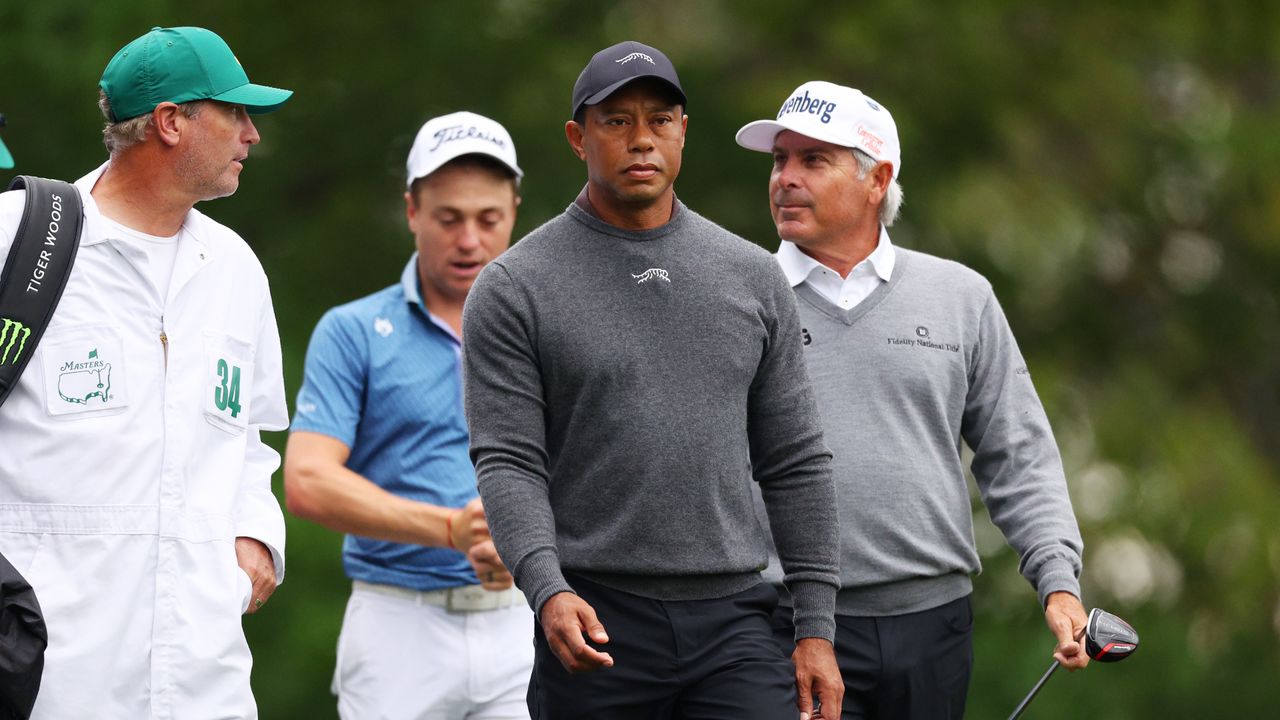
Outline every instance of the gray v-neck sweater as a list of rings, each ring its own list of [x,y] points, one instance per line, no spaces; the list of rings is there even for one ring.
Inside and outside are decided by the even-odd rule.
[[[1082,542],[1067,492],[1061,459],[1049,424],[1009,325],[986,279],[958,263],[898,247],[893,276],[853,309],[842,310],[804,283],[796,287],[807,365],[832,451],[842,535],[841,582],[836,611],[842,615],[879,616],[910,613],[940,605],[972,592],[970,575],[982,569],[973,536],[971,504],[961,454],[962,440],[974,451],[971,468],[987,510],[1021,559],[1021,571],[1043,599],[1052,591],[1064,590],[1079,595]]]
[[[772,256],[680,205],[667,225],[635,232],[614,227],[573,205],[486,266],[469,294],[464,313],[466,406],[479,485],[494,541],[536,613],[553,593],[572,590],[562,572],[568,570],[624,592],[667,600],[724,597],[758,584],[768,560],[768,539],[753,509],[751,480],[758,481],[797,611],[798,637],[833,637],[838,535],[830,460],[805,372],[795,299]]]

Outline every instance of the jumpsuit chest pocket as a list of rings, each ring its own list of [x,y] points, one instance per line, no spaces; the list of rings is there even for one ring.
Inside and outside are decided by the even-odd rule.
[[[216,428],[233,435],[240,435],[247,428],[253,385],[254,348],[251,344],[230,335],[208,332],[205,336],[204,390],[203,409],[206,420]]]
[[[55,335],[45,337],[38,349],[37,361],[41,369],[46,410],[51,417],[72,420],[120,413],[129,405],[124,344],[118,329],[108,325],[89,324],[63,328]]]

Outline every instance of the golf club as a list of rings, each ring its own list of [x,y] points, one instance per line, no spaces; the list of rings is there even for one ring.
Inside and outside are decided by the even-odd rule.
[[[1120,618],[1099,608],[1093,608],[1090,613],[1083,634],[1086,653],[1092,660],[1100,662],[1117,662],[1131,655],[1138,647],[1139,637],[1136,631],[1130,625]],[[1043,686],[1058,668],[1061,664],[1055,660],[1029,693],[1011,714],[1008,720],[1014,720],[1021,715]]]

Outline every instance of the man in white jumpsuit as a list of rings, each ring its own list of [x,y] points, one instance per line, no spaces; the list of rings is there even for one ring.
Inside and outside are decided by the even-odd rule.
[[[251,659],[239,617],[262,606],[283,577],[284,523],[269,481],[280,460],[259,434],[287,426],[279,339],[265,273],[241,237],[192,208],[198,202],[234,193],[247,155],[260,138],[248,114],[273,110],[289,98],[290,91],[251,84],[232,52],[217,34],[198,28],[155,28],[116,53],[99,83],[109,161],[77,181],[86,218],[80,248],[58,309],[16,388],[0,411],[0,551],[29,579],[39,598],[50,633],[45,673],[32,718],[256,718],[250,683]],[[24,208],[25,191],[0,194],[0,263],[7,257]]]

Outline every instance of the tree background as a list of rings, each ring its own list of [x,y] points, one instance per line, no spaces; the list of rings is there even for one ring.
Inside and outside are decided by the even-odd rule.
[[[689,136],[678,194],[698,211],[771,250],[777,244],[766,203],[767,156],[736,147],[732,135],[746,121],[768,117],[803,80],[825,79],[861,88],[894,112],[903,144],[904,217],[892,232],[895,243],[962,261],[991,279],[1015,329],[1058,436],[1086,545],[1084,599],[1132,621],[1144,640],[1133,660],[1053,679],[1028,715],[1091,718],[1274,716],[1280,678],[1280,361],[1280,141],[1280,7],[1270,2],[1128,2],[968,0],[950,5],[914,0],[860,2],[474,0],[468,3],[234,2],[7,0],[0,7],[0,108],[10,119],[4,135],[21,172],[74,179],[104,160],[95,85],[106,62],[118,48],[153,25],[206,25],[226,38],[254,81],[294,89],[296,97],[278,113],[256,118],[264,141],[252,153],[238,194],[200,208],[240,232],[257,251],[273,283],[290,397],[296,392],[309,333],[325,309],[393,283],[413,247],[402,213],[403,162],[418,126],[430,116],[464,108],[494,117],[512,131],[526,174],[517,238],[564,208],[586,179],[562,137],[573,81],[596,49],[633,38],[662,48],[675,62],[689,96]],[[263,612],[244,621],[255,656],[254,683],[263,718],[335,718],[329,684],[348,585],[341,573],[339,535],[289,517],[288,580]],[[984,571],[976,580],[976,666],[968,705],[971,718],[1004,717],[1048,665],[1053,643],[1011,551],[975,501]]]

